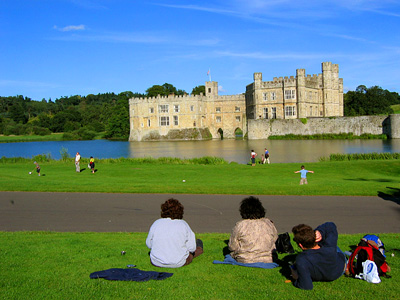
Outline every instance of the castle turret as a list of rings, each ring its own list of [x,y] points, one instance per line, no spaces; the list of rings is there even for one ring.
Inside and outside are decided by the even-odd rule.
[[[305,73],[305,69],[298,69],[296,70],[297,90],[297,102],[298,100],[297,107],[297,114],[298,118],[307,118],[306,92]]]
[[[254,79],[255,89],[260,88],[262,83],[262,73],[258,72],[256,73],[254,73],[253,77]]]
[[[325,118],[333,115],[333,111],[334,109],[332,101],[333,99],[333,94],[332,87],[333,89],[332,74],[332,63],[330,62],[323,62],[322,65],[322,72],[323,92],[323,96],[324,114]]]
[[[206,83],[205,90],[205,94],[207,97],[211,97],[218,96],[218,82],[212,81],[207,81]]]

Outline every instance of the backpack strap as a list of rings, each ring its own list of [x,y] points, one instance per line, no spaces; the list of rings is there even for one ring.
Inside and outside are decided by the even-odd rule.
[[[360,250],[365,250],[366,254],[367,252],[368,259],[373,261],[373,251],[371,247],[367,245],[368,246],[357,246],[357,247],[354,251],[350,257],[347,265],[347,269],[352,276],[353,274],[353,276],[357,274],[357,267],[354,261]]]

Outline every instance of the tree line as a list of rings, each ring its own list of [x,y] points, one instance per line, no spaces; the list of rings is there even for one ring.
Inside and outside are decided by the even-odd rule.
[[[135,97],[151,97],[159,95],[166,96],[171,94],[180,95],[188,94],[183,90],[176,89],[173,85],[166,83],[163,85],[154,85],[146,90],[144,94],[127,91],[117,94],[114,93],[92,94],[85,96],[76,95],[67,97],[62,97],[54,101],[42,99],[41,101],[32,100],[31,98],[20,95],[16,96],[0,97],[0,134],[9,135],[47,135],[53,133],[64,133],[63,138],[71,140],[89,140],[99,135],[108,139],[120,139],[124,140],[128,139],[130,130],[129,115],[129,99]],[[198,94],[205,92],[205,86],[199,86],[192,89],[192,94]]]
[[[171,94],[178,95],[186,95],[186,91],[175,88],[172,84],[166,83],[162,85],[154,85],[146,90],[144,94],[127,91],[117,94],[113,93],[91,94],[84,96],[77,95],[66,97],[62,97],[53,101],[51,99],[38,101],[20,95],[18,96],[0,97],[0,134],[9,135],[47,135],[53,133],[64,133],[64,139],[78,140],[83,139],[92,139],[100,134],[102,138],[128,140],[130,130],[129,113],[129,99],[135,97],[153,97],[158,95],[167,96]],[[352,116],[386,114],[394,113],[390,105],[400,104],[400,97],[398,93],[385,90],[377,86],[368,88],[361,84],[355,91],[350,91],[344,94],[344,116]],[[193,88],[191,95],[205,94],[205,86],[201,85]]]
[[[378,115],[381,114],[390,114],[394,113],[391,107],[393,105],[400,104],[400,97],[398,93],[385,90],[378,86],[373,86],[368,88],[364,85],[359,85],[355,91],[348,91],[344,96],[344,115],[347,116]]]

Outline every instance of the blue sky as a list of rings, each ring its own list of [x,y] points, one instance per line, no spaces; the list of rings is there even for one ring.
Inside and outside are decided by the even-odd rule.
[[[368,87],[376,85],[388,90],[400,92],[400,1],[394,0],[270,0],[219,0],[207,1],[160,0],[140,1],[112,0],[0,0],[0,96],[24,95],[35,100],[59,98],[65,96],[129,91],[142,93],[154,84],[169,83],[190,93],[195,86],[202,85],[208,80],[207,71],[211,70],[211,80],[219,82],[220,94],[225,95],[244,93],[247,84],[253,82],[253,72],[262,72],[264,82],[280,76],[294,76],[298,68],[306,68],[306,74],[321,74],[321,62],[328,61],[339,64],[340,77],[344,79],[344,91],[353,90],[362,83]]]

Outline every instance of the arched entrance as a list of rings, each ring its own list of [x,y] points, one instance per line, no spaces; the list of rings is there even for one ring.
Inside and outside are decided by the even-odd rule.
[[[221,135],[220,136],[221,140],[223,140],[223,131],[220,127],[217,132]]]
[[[243,139],[243,132],[239,127],[235,129],[235,139]]]

